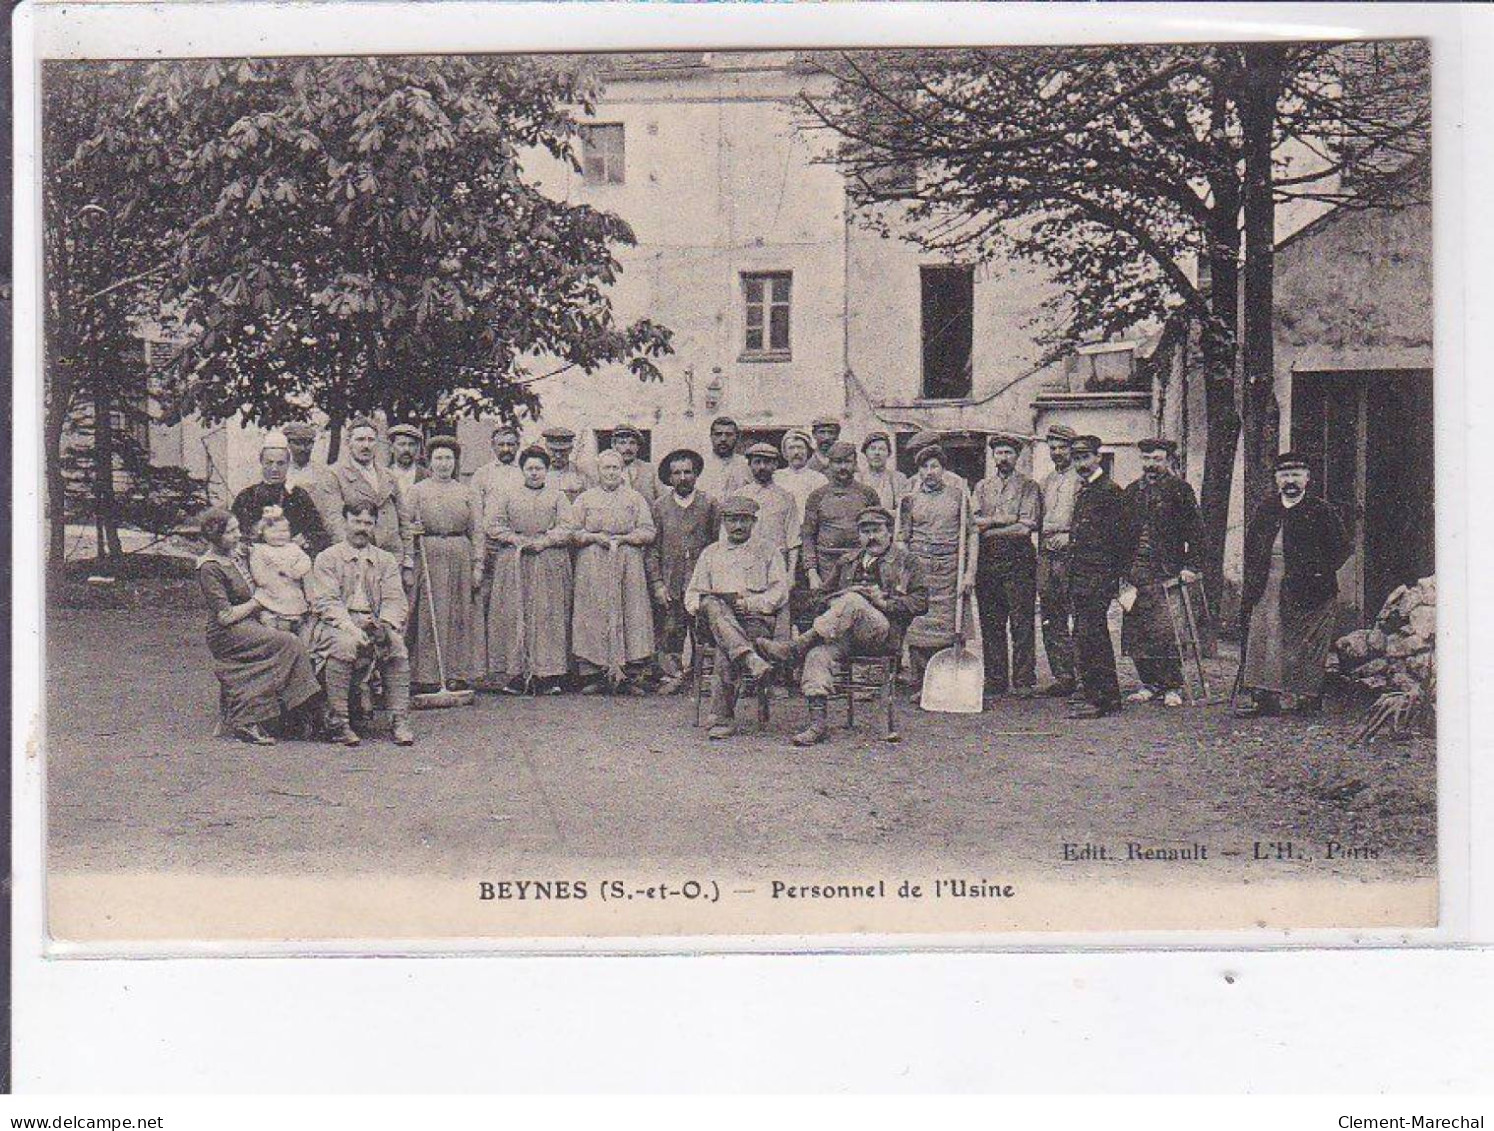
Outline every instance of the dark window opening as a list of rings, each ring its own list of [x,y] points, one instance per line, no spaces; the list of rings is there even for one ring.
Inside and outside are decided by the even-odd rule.
[[[624,129],[623,124],[593,124],[580,127],[583,175],[587,184],[623,184],[625,180],[625,152]]]
[[[921,268],[921,289],[923,398],[935,400],[965,399],[973,392],[972,362],[974,305],[974,273],[971,267],[926,267]]]

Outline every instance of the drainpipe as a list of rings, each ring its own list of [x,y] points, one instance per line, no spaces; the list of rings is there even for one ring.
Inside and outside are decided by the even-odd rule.
[[[850,278],[851,232],[852,218],[849,191],[843,184],[843,266],[842,295],[843,303],[842,326],[842,357],[843,417],[848,417],[851,409],[850,362]]]

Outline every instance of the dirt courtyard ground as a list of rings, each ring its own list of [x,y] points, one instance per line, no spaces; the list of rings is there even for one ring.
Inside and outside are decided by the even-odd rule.
[[[934,866],[960,876],[998,867],[1065,881],[1115,880],[1158,865],[1125,860],[1129,847],[1208,850],[1187,874],[1237,882],[1291,875],[1405,882],[1435,875],[1435,744],[1429,740],[1354,748],[1348,741],[1363,708],[1335,699],[1317,719],[1236,720],[1223,705],[1177,710],[1145,705],[1099,721],[1070,722],[1058,701],[1001,699],[980,716],[932,715],[901,706],[904,741],[885,745],[870,708],[825,746],[801,751],[786,742],[805,716],[798,694],[775,697],[769,732],[712,744],[691,725],[690,697],[603,700],[570,696],[532,701],[480,695],[475,707],[417,714],[418,746],[404,750],[377,739],[356,750],[292,741],[264,751],[212,736],[216,696],[197,610],[58,610],[49,617],[46,737],[49,865],[54,874],[163,873],[220,876],[524,876],[595,860],[661,867],[705,863],[726,874],[749,877]],[[1227,690],[1233,663],[1226,655],[1213,665],[1215,685]],[[1107,860],[1083,858],[1085,845],[1107,847]]]

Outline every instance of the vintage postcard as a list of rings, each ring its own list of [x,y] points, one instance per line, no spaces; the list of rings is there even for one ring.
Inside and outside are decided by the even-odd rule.
[[[44,705],[34,744],[44,785],[46,930],[62,950],[153,944],[442,944],[745,938],[767,947],[892,938],[976,945],[1090,932],[1237,932],[1268,943],[1305,929],[1430,931],[1439,919],[1438,768],[1467,749],[1438,728],[1439,537],[1456,519],[1436,491],[1443,342],[1434,342],[1432,53],[1426,40],[1343,38],[885,47],[483,51],[43,50],[38,69],[38,349]]]

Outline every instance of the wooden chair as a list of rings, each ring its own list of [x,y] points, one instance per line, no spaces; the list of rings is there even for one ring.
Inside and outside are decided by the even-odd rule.
[[[693,725],[697,728],[702,725],[702,707],[708,680],[712,677],[717,656],[716,646],[698,620],[692,620],[689,630],[691,653],[691,678],[693,683],[694,717]],[[739,685],[739,701],[750,695],[756,699],[758,726],[766,729],[770,718],[770,696],[773,672],[769,672],[758,680],[745,675]]]
[[[844,699],[846,704],[846,725],[849,730],[855,726],[855,708],[857,700],[878,702],[885,717],[884,740],[889,743],[900,743],[901,736],[897,726],[896,709],[896,680],[899,669],[899,657],[895,655],[854,655],[835,667],[831,700]]]

